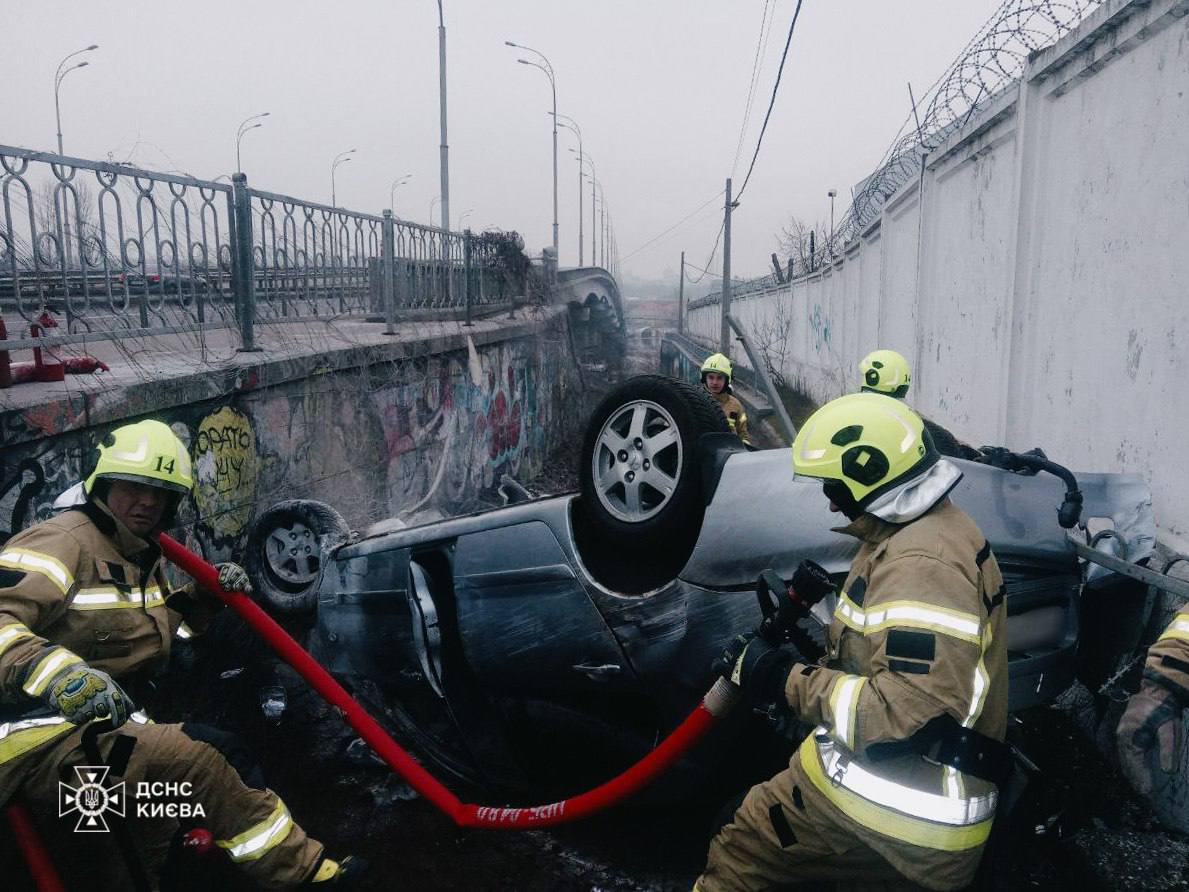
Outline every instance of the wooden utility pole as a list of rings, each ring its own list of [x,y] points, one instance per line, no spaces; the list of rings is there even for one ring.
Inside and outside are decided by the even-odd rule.
[[[681,257],[679,287],[679,300],[678,333],[680,334],[684,333],[684,280],[685,252],[681,251]]]
[[[731,303],[731,223],[732,201],[732,181],[730,177],[726,178],[725,194],[723,244],[722,281],[720,332],[720,352],[730,358],[730,329],[728,321]]]

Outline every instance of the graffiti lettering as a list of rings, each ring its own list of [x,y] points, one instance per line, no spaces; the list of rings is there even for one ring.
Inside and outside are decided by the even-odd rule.
[[[217,544],[237,537],[242,533],[251,517],[256,487],[257,467],[255,441],[247,417],[229,407],[224,407],[200,420],[194,440],[195,500],[203,526],[210,531]]]

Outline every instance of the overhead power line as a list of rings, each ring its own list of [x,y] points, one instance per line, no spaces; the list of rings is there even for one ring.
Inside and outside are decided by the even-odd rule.
[[[658,241],[691,219],[720,197],[726,190],[721,190],[697,208],[658,234],[628,253],[620,257],[621,263]]]
[[[765,0],[764,8],[762,12],[761,27],[756,43],[756,47],[743,119],[738,137],[736,150],[732,166],[732,176],[736,171],[750,118],[761,66],[761,59],[765,57],[769,38],[771,34],[770,19],[775,15],[776,5],[774,0]]]
[[[745,191],[754,170],[778,92],[787,56],[802,6],[803,0],[798,0],[790,25],[788,34],[773,88],[769,104],[757,141],[754,153],[742,186],[735,198],[736,202],[740,199]]]

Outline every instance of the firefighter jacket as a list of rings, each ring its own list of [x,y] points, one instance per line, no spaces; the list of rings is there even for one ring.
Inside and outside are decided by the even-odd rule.
[[[710,395],[718,402],[732,431],[744,442],[750,444],[747,415],[742,403],[732,394],[725,390],[719,393]]]
[[[203,626],[212,613],[190,596],[188,587],[171,592],[162,567],[159,546],[133,535],[101,502],[90,501],[19,533],[0,549],[0,804],[19,786],[30,756],[75,727],[46,706],[43,698],[53,679],[66,667],[84,663],[106,672],[123,684],[158,671],[168,662],[173,636],[190,637],[190,623]],[[133,720],[147,721],[142,712]]]
[[[1189,605],[1186,605],[1175,617],[1149,649],[1146,661],[1144,676],[1146,680],[1153,682],[1177,695],[1178,700],[1184,704],[1189,704]]]
[[[952,755],[957,741],[979,740],[1004,757],[1008,686],[1002,576],[988,545],[972,519],[944,497],[936,505],[909,523],[894,526],[867,513],[841,530],[862,540],[828,631],[828,654],[821,666],[796,665],[784,691],[791,707],[805,721],[819,725],[793,756],[791,767],[814,801],[912,881],[936,889],[960,888],[971,882],[995,814],[997,784],[962,769]]]

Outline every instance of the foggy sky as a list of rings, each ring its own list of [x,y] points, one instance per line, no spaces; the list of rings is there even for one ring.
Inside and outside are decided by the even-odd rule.
[[[61,107],[66,154],[212,177],[234,171],[236,126],[254,112],[272,113],[243,143],[243,164],[252,186],[328,203],[332,157],[354,146],[358,154],[337,171],[339,206],[375,213],[388,205],[391,181],[410,172],[413,178],[396,192],[395,213],[426,223],[439,185],[437,4],[432,0],[310,2],[306,0],[93,0],[86,2],[0,0],[0,144],[54,150],[53,72],[64,55],[93,43],[101,45],[62,83]],[[558,111],[578,120],[613,214],[621,258],[714,196],[732,172],[765,2],[692,0],[445,0],[448,47],[451,224],[479,228],[518,229],[534,255],[552,239],[550,87],[543,73],[515,61],[522,53],[503,45],[505,38],[534,47],[549,56],[557,75]],[[764,275],[781,224],[793,213],[808,222],[829,220],[828,188],[837,188],[840,218],[852,185],[872,170],[910,111],[906,82],[924,94],[1001,0],[805,0],[755,175],[733,220],[735,276]],[[626,275],[675,279],[679,253],[705,265],[721,220],[721,198],[673,233],[622,263]],[[735,173],[737,190],[749,165],[796,0],[777,0],[751,117]],[[562,265],[577,263],[578,174],[572,133],[559,131],[559,209]],[[589,253],[589,185],[584,198]],[[712,287],[712,275],[691,292]]]

